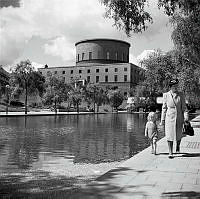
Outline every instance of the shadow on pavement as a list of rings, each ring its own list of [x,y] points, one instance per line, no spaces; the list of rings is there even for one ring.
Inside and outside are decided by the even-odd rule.
[[[42,198],[46,198],[50,199],[57,198],[70,198],[71,193],[80,189],[80,184],[83,183],[87,183],[82,181],[84,181],[83,176],[74,177],[58,176],[52,176],[49,172],[39,171],[35,171],[33,172],[22,173],[10,174],[1,174],[0,179],[0,198],[6,198],[4,199],[11,198],[18,198],[27,199],[38,198],[38,199]]]
[[[134,171],[136,170],[125,167],[120,167],[110,171],[96,179],[97,180],[84,187],[79,191],[76,194],[75,192],[71,195],[70,199],[112,199],[116,198],[115,195],[121,195],[122,193],[122,197],[125,195],[129,195],[134,198],[136,196],[142,197],[146,197],[146,193],[145,192],[136,190],[139,186],[133,186],[135,185],[130,186],[126,186],[126,188],[125,188],[119,184],[115,183],[114,179],[119,175],[123,175],[123,171],[124,175],[128,175],[125,172],[131,170],[138,173],[138,174],[142,172],[147,172],[144,170],[138,171]],[[145,185],[140,185],[143,186]]]
[[[200,198],[200,192],[188,191],[181,191],[183,192],[179,191],[181,192],[166,192],[162,194],[162,198],[184,198],[182,197],[187,198]]]
[[[155,155],[169,155],[169,153],[158,153]]]
[[[183,157],[200,157],[200,153],[186,153],[181,156]]]
[[[87,184],[88,180],[83,181],[83,176],[74,177],[58,176],[52,176],[51,173],[42,171],[36,171],[20,173],[11,174],[7,173],[0,176],[0,198],[8,198],[33,199],[37,198],[38,199],[84,199],[114,199],[114,195],[120,192],[120,194],[128,194],[140,196],[145,196],[144,192],[133,191],[135,187],[136,188],[139,186],[132,186],[126,187],[130,190],[123,189],[119,184],[113,184],[113,179],[119,175],[127,175],[126,171],[132,170],[137,173],[146,172],[145,170],[138,171],[125,167],[119,167],[108,172],[91,183]]]
[[[127,170],[132,170],[132,169],[125,167],[120,167],[113,169],[101,176],[96,179],[98,181],[102,181],[109,180],[113,178],[117,175],[120,173],[118,172],[129,171]]]

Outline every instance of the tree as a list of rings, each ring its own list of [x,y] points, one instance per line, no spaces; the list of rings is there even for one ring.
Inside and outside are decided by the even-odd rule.
[[[197,0],[159,0],[158,2],[158,6],[164,8],[165,12],[168,16],[172,16],[173,15],[178,11],[187,16],[191,14],[197,14],[197,16],[200,9],[200,2]]]
[[[102,4],[106,6],[106,11],[105,16],[114,20],[114,25],[118,28],[123,29],[128,36],[130,36],[130,32],[132,31],[135,33],[141,32],[146,30],[148,24],[153,22],[151,15],[148,10],[148,0],[101,0]],[[200,5],[200,1],[196,0],[157,0],[159,9],[160,7],[164,8],[165,13],[169,16],[171,16],[179,10],[187,16],[191,14],[196,14],[197,16],[199,15]]]
[[[55,113],[57,110],[57,103],[61,104],[61,102],[66,101],[67,101],[69,97],[69,93],[72,89],[71,85],[70,84],[66,84],[63,80],[59,79],[54,76],[50,75],[46,80],[45,84],[46,86],[46,91],[43,97],[43,103],[46,105],[54,105]]]
[[[176,64],[176,60],[174,57],[174,51],[171,51],[165,54],[160,51],[158,51],[152,55],[147,59],[143,61],[144,66],[146,67],[145,75],[145,79],[142,85],[146,87],[148,95],[149,96],[155,97],[155,96],[167,91],[168,87],[168,83],[170,79],[177,77],[178,71],[176,67],[177,63]]]
[[[200,68],[195,65],[188,64],[184,57],[182,55],[180,51],[174,50],[164,54],[158,53],[151,56],[143,62],[145,67],[146,67],[145,78],[144,82],[142,84],[146,89],[147,96],[151,97],[152,98],[157,96],[162,95],[162,93],[167,91],[169,88],[168,84],[170,79],[174,78],[178,78],[179,80],[179,87],[185,94],[188,101],[192,102],[200,96],[200,83],[199,79],[200,73]],[[190,100],[191,97],[194,100]],[[154,78],[151,77],[153,76]]]
[[[17,87],[18,92],[20,91],[22,92],[20,93],[25,92],[25,114],[27,114],[27,108],[28,98],[28,94],[35,94],[35,92],[39,92],[40,96],[41,96],[44,90],[44,84],[45,80],[43,76],[38,72],[34,71],[34,69],[29,60],[24,60],[26,61],[22,61],[18,64],[12,69],[12,74],[11,74],[13,82],[12,80],[12,86],[13,86]]]
[[[78,113],[79,111],[79,105],[81,104],[83,96],[82,91],[82,89],[78,87],[77,88],[73,88],[69,93],[69,101],[74,105],[72,106],[76,107]]]
[[[199,16],[191,15],[188,17],[183,17],[179,15],[177,15],[172,18],[171,22],[174,28],[174,29],[172,33],[172,38],[174,42],[176,49],[181,53],[183,58],[184,58],[187,65],[189,64],[192,65],[196,65],[196,67],[200,67],[200,45],[199,47],[200,39],[200,21]]]
[[[97,104],[97,112],[99,112],[99,105],[100,107],[103,103],[104,104],[108,103],[107,90],[105,90],[99,86],[93,84],[89,84],[85,87],[84,91],[85,95],[84,97],[86,102],[88,102],[88,104],[92,104],[93,102],[94,113],[95,111],[95,107]]]
[[[110,104],[112,107],[113,109],[113,107],[117,110],[119,106],[123,103],[124,97],[121,93],[120,91],[116,90],[109,90],[108,92],[108,96]]]
[[[116,0],[102,0],[103,6],[104,4],[107,8],[105,16],[109,18],[110,18],[114,19],[115,23],[114,25],[118,28],[120,29],[124,29],[127,35],[129,35],[131,31],[136,32],[136,33],[141,32],[147,28],[147,23],[152,22],[152,18],[149,13],[145,11],[145,7],[147,4],[147,0]]]

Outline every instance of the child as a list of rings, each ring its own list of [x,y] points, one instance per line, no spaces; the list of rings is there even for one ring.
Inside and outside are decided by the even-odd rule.
[[[154,153],[156,156],[156,149],[157,145],[158,133],[156,122],[156,113],[154,112],[150,112],[148,115],[147,120],[148,118],[148,122],[146,123],[145,132],[145,136],[149,138],[150,143],[152,147],[152,154]]]

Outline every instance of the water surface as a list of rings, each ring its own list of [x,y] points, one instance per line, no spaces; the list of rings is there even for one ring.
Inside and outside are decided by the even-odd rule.
[[[5,192],[7,195],[11,188],[11,193],[22,192],[35,193],[50,189],[55,189],[62,182],[60,186],[67,187],[84,181],[84,183],[88,180],[95,177],[119,164],[121,162],[131,157],[148,146],[147,140],[144,136],[144,129],[146,118],[146,114],[101,114],[97,115],[77,115],[55,116],[13,117],[6,118],[4,117],[0,118],[0,169],[1,177],[0,186],[1,184],[0,193]],[[11,183],[16,182],[18,188],[14,187],[6,187],[4,183]],[[160,133],[160,138],[164,135]]]

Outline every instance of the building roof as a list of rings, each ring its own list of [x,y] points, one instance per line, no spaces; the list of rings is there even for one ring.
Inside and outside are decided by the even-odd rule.
[[[75,65],[73,66],[60,66],[52,67],[44,68],[46,67],[40,68],[37,69],[39,70],[52,69],[56,69],[60,68],[58,69],[64,68],[62,69],[71,68],[79,68],[83,67],[81,68],[87,67],[91,67],[91,65],[81,65],[79,66]],[[114,63],[104,64],[99,63],[97,64],[92,64],[92,66],[99,66],[99,67],[103,66],[107,66],[112,65],[110,66],[117,65],[131,65],[137,67],[141,68],[140,67],[134,64],[130,63],[116,63],[112,64]]]
[[[130,48],[130,43],[129,43],[125,41],[115,39],[103,38],[96,38],[94,39],[90,39],[82,40],[76,43],[75,42],[75,46],[76,46],[81,43],[85,43],[95,41],[109,41],[120,42],[125,44],[129,46]]]

